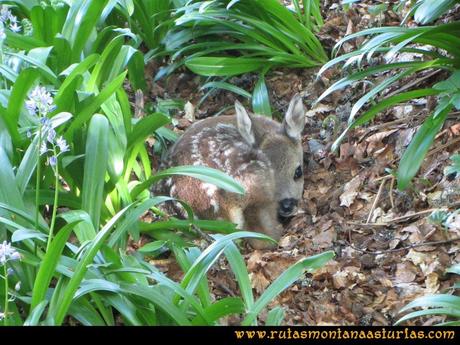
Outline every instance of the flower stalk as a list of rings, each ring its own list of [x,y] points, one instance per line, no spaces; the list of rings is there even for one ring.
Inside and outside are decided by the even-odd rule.
[[[54,199],[53,206],[52,215],[49,234],[47,243],[46,252],[48,252],[52,239],[54,232],[55,222],[56,218],[58,201],[59,185],[59,170],[58,165],[56,160],[55,164],[56,163],[53,169],[55,174],[55,184]],[[57,157],[56,151],[55,147],[53,150],[54,154],[51,158],[50,161],[53,157]]]
[[[3,275],[4,281],[5,296],[4,298],[3,313],[0,313],[0,321],[3,317],[3,324],[6,325],[8,324],[9,294],[8,289],[9,285],[8,280],[8,271],[7,264],[9,261],[13,261],[20,260],[21,258],[20,254],[15,248],[11,247],[11,244],[5,241],[0,244],[0,264],[3,265],[4,271]]]

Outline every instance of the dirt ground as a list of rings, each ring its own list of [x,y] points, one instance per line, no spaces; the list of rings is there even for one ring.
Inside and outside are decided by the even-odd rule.
[[[337,256],[323,268],[299,280],[269,306],[282,305],[286,311],[285,325],[390,325],[400,318],[399,309],[419,296],[450,291],[456,277],[445,273],[445,269],[460,261],[460,219],[454,219],[450,228],[446,229],[429,222],[428,217],[434,209],[445,208],[454,210],[460,206],[460,179],[444,176],[443,169],[450,164],[449,157],[460,148],[460,130],[459,113],[453,113],[438,136],[411,188],[405,191],[398,191],[388,169],[396,169],[401,156],[417,129],[433,108],[435,99],[405,103],[378,115],[375,121],[351,132],[335,154],[329,150],[333,142],[345,127],[352,104],[370,88],[368,83],[358,83],[329,97],[313,107],[313,102],[323,91],[342,75],[339,68],[330,70],[316,81],[316,70],[277,70],[266,76],[274,112],[283,114],[291,97],[300,91],[308,108],[308,121],[304,134],[305,161],[306,167],[304,197],[298,213],[286,226],[286,231],[276,251],[244,250],[255,293],[260,293],[290,265],[302,258],[332,249]],[[149,100],[181,98],[187,102],[186,111],[176,114],[177,124],[174,130],[180,133],[196,120],[213,114],[234,103],[235,95],[226,91],[216,91],[199,105],[204,93],[199,91],[200,79],[184,70],[159,83],[150,82]],[[336,1],[324,1],[326,23],[320,34],[321,41],[328,51],[344,35],[369,27],[400,24],[401,14],[389,10],[379,14],[370,14],[370,9],[382,1],[365,1],[355,4],[349,12],[343,11]],[[238,287],[225,261],[221,261],[209,274],[216,300],[225,296],[238,294]],[[388,96],[400,87],[411,83],[415,87],[430,85],[443,78],[442,74],[428,70],[409,78],[387,90],[383,96]],[[257,77],[251,74],[231,79],[232,83],[251,91]],[[441,321],[443,317],[431,316],[416,320],[413,324],[429,325]],[[362,42],[351,41],[344,45],[342,52],[349,52]],[[158,65],[150,65],[148,75],[154,75]],[[458,9],[442,19],[449,20],[449,16],[458,16]],[[170,266],[169,273],[174,276],[176,268]],[[239,320],[228,319],[227,324],[233,324]]]

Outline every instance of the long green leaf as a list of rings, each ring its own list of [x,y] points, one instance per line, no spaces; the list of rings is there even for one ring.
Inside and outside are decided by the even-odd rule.
[[[169,117],[161,113],[154,113],[150,115],[143,118],[135,124],[132,131],[128,137],[128,147],[127,151],[131,150],[134,146],[140,142],[142,142],[146,139],[148,135],[152,135],[154,132],[156,130],[162,126],[169,123],[171,121]]]
[[[86,146],[82,195],[82,209],[88,212],[92,220],[94,228],[98,230],[102,205],[104,202],[104,193],[105,175],[107,170],[108,158],[108,137],[109,125],[107,120],[104,116],[96,114],[90,121]]]
[[[303,275],[306,270],[313,270],[321,267],[328,261],[334,257],[334,252],[330,251],[303,259],[287,269],[269,286],[259,298],[248,312],[246,318],[242,321],[242,325],[250,325],[255,320],[257,316],[268,303],[269,303],[277,296]]]
[[[20,136],[18,130],[18,123],[20,112],[24,105],[24,100],[26,97],[29,90],[39,75],[38,71],[33,68],[28,68],[21,71],[15,82],[10,94],[7,111],[8,115],[4,120],[10,134],[12,138],[16,145],[20,142]]]
[[[45,255],[41,264],[35,280],[32,292],[31,309],[35,309],[39,304],[45,301],[45,296],[62,252],[65,246],[69,236],[75,226],[80,221],[76,221],[65,225],[62,229],[60,229],[51,243],[48,251]]]
[[[265,77],[263,73],[259,75],[259,79],[256,84],[253,93],[252,101],[252,105],[254,113],[264,115],[270,118],[272,115],[269,96],[268,90],[265,81]]]
[[[244,194],[244,188],[235,180],[231,177],[220,171],[212,168],[201,166],[178,166],[161,171],[151,177],[146,181],[136,186],[131,193],[133,200],[141,192],[161,179],[173,176],[180,176],[180,175],[193,177],[201,180],[205,182],[213,184],[227,191],[239,194]]]
[[[84,255],[79,261],[72,277],[65,288],[62,297],[56,307],[55,315],[52,315],[57,325],[61,325],[68,311],[73,299],[74,295],[83,279],[88,268],[88,265],[91,264],[95,256],[109,235],[112,228],[119,219],[132,205],[129,205],[119,212],[112,218],[105,225],[97,235],[90,243]]]
[[[239,58],[229,57],[197,57],[186,60],[185,65],[194,73],[206,76],[232,76],[259,70],[267,65],[267,62],[262,59],[238,57]]]
[[[339,137],[333,144],[331,148],[332,151],[336,151],[342,141],[350,130],[356,127],[364,124],[372,120],[378,113],[387,108],[396,104],[407,101],[427,96],[439,94],[441,91],[430,88],[424,89],[410,91],[398,94],[387,98],[379,102],[354,121],[343,131]]]
[[[423,124],[417,132],[402,157],[397,173],[398,187],[400,190],[404,190],[409,184],[411,180],[416,174],[420,167],[436,135],[441,128],[448,114],[452,108],[450,102],[443,110],[430,116]]]
[[[273,241],[271,238],[263,234],[259,233],[243,231],[239,231],[225,236],[216,236],[217,240],[202,252],[200,256],[195,260],[190,268],[186,273],[182,281],[181,285],[184,286],[189,293],[193,293],[197,288],[199,283],[213,264],[216,261],[226,248],[229,243],[240,238],[252,238],[263,239]]]

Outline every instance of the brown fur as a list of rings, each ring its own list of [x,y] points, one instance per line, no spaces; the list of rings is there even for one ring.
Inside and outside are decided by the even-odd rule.
[[[155,192],[159,194],[168,194],[191,205],[198,217],[204,219],[227,219],[237,224],[240,229],[262,232],[278,240],[282,232],[282,228],[277,219],[277,211],[280,200],[287,198],[300,199],[303,187],[303,179],[293,182],[294,171],[302,162],[302,150],[300,140],[300,134],[304,124],[304,113],[300,98],[296,97],[292,101],[285,120],[282,124],[261,116],[249,116],[241,105],[236,105],[237,116],[224,116],[208,118],[192,125],[174,145],[170,150],[164,168],[181,165],[203,165],[223,171],[237,180],[246,190],[244,196],[222,190],[212,185],[190,177],[178,176],[162,182],[156,187]],[[268,242],[253,240],[251,245],[258,248],[267,248]],[[186,216],[175,204],[175,212],[182,216]]]

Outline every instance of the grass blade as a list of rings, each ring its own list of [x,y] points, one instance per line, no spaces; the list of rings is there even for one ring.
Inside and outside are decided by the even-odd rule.
[[[34,309],[42,303],[46,301],[45,296],[52,278],[55,272],[61,254],[67,242],[67,240],[74,227],[80,221],[76,221],[66,225],[61,229],[59,231],[51,243],[48,251],[45,255],[41,264],[35,280],[32,292],[31,309]]]
[[[172,176],[181,175],[193,177],[201,180],[205,182],[213,184],[227,191],[239,194],[244,194],[244,189],[235,179],[220,171],[212,168],[201,166],[178,166],[161,171],[151,177],[146,181],[136,186],[131,193],[133,199],[135,199],[138,194],[161,179]]]
[[[246,317],[242,322],[243,326],[251,325],[263,308],[269,303],[278,295],[303,275],[306,270],[316,269],[324,265],[328,261],[334,257],[334,252],[330,251],[303,259],[290,267],[277,278],[263,293],[248,312]]]
[[[62,298],[59,303],[57,303],[54,319],[57,325],[61,325],[68,311],[76,292],[88,269],[88,265],[91,264],[95,256],[105,241],[109,234],[115,224],[121,217],[132,205],[129,205],[116,214],[101,230],[89,245],[85,253],[78,263],[72,277],[65,288],[63,292]]]
[[[108,161],[108,137],[109,125],[108,120],[103,116],[97,114],[93,116],[89,125],[86,147],[84,170],[84,175],[82,191],[82,209],[86,211],[90,216],[92,220],[94,228],[98,230],[101,211],[104,200],[104,193],[105,177]]]

